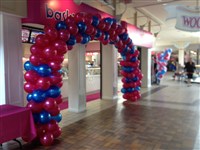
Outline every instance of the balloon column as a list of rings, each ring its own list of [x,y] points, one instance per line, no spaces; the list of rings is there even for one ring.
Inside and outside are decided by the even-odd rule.
[[[27,98],[28,103],[27,107],[31,108],[37,129],[37,135],[43,145],[51,145],[54,138],[57,138],[61,134],[61,130],[58,125],[62,118],[58,104],[62,102],[62,98],[60,88],[63,84],[61,74],[58,72],[61,68],[61,64],[64,59],[64,55],[68,50],[72,50],[73,46],[77,43],[86,44],[92,40],[98,40],[105,45],[108,44],[114,44],[124,59],[120,63],[122,66],[122,70],[121,74],[124,76],[122,80],[123,84],[122,92],[124,93],[123,98],[131,101],[135,101],[140,98],[140,88],[142,76],[141,72],[138,67],[140,62],[137,58],[139,51],[135,49],[134,45],[127,32],[127,23],[122,20],[120,24],[113,18],[103,18],[98,14],[94,15],[83,13],[77,13],[73,16],[70,16],[64,21],[57,22],[54,27],[45,26],[44,30],[44,34],[37,35],[35,44],[30,47],[31,55],[29,59],[24,65],[26,72],[24,76],[26,82],[24,85],[24,90],[28,93]]]
[[[166,68],[168,60],[170,59],[170,54],[171,56],[172,49],[166,49],[163,53],[159,53],[156,55],[157,69],[158,70],[156,74],[156,77],[159,84],[161,79],[167,71],[167,66]]]

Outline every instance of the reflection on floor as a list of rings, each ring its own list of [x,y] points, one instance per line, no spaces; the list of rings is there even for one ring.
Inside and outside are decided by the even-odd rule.
[[[87,103],[87,111],[80,113],[73,113],[66,110],[62,111],[63,119],[60,125],[62,128],[62,135],[54,143],[51,147],[43,147],[36,143],[23,143],[23,148],[28,150],[35,149],[70,150],[162,150],[200,150],[200,133],[199,129],[200,125],[200,102],[200,84],[193,84],[192,86],[188,87],[184,81],[174,81],[171,74],[167,74],[162,81],[160,85],[156,85],[149,88],[142,88],[141,92],[142,94],[142,99],[136,103],[128,104],[127,103],[123,104],[123,100],[120,94],[118,101],[98,100]],[[18,149],[18,145],[13,142],[7,142],[9,143],[4,143],[2,149],[8,150],[13,149]]]

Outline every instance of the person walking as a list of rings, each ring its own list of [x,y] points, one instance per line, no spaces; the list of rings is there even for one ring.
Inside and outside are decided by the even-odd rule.
[[[188,80],[187,82],[188,86],[191,86],[191,79],[193,78],[193,74],[195,70],[196,69],[195,64],[190,57],[189,60],[185,65],[185,69],[187,74]]]

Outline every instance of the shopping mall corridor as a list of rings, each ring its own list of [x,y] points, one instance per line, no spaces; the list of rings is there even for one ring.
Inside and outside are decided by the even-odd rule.
[[[119,101],[97,100],[87,103],[87,111],[79,114],[69,112],[66,110],[62,111],[63,119],[60,124],[62,128],[62,134],[54,143],[51,147],[43,147],[36,143],[31,143],[29,144],[23,143],[23,149],[29,150],[34,149],[41,150],[45,149],[54,150],[200,150],[200,130],[199,132],[200,124],[200,84],[193,84],[192,86],[188,87],[184,81],[172,80],[172,74],[168,73],[162,80],[160,85],[153,85],[150,89],[141,88],[142,98],[140,101],[130,104],[124,103],[119,92]],[[13,142],[7,142],[1,149],[18,149],[18,145]]]

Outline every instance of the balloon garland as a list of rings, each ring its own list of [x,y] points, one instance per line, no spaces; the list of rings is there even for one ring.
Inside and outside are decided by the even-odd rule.
[[[157,69],[156,77],[158,81],[159,84],[160,82],[160,81],[164,75],[167,71],[167,67],[165,66],[167,66],[167,62],[169,61],[171,53],[172,53],[172,49],[166,49],[165,51],[161,53],[157,53],[156,57]]]
[[[30,47],[31,54],[29,61],[25,62],[24,67],[26,71],[24,75],[26,82],[24,85],[24,90],[28,93],[27,98],[28,103],[27,105],[32,111],[37,131],[37,137],[43,145],[47,146],[52,144],[54,139],[61,135],[61,130],[58,124],[62,119],[59,106],[58,106],[62,101],[62,97],[60,89],[63,86],[61,74],[59,72],[62,63],[64,59],[64,55],[68,50],[72,50],[74,45],[77,43],[86,44],[92,40],[98,40],[105,45],[108,44],[114,44],[118,50],[122,57],[122,61],[120,63],[122,67],[121,73],[123,77],[122,80],[123,84],[122,93],[124,93],[123,98],[132,102],[137,100],[141,97],[140,92],[141,80],[143,75],[142,74],[138,67],[140,62],[137,58],[139,54],[139,51],[135,49],[134,45],[127,32],[127,23],[123,21],[118,24],[114,18],[101,18],[100,14],[93,15],[85,13],[78,13],[73,16],[69,16],[65,21],[60,21],[56,23],[55,27],[50,27],[46,26],[43,34],[37,36],[34,44]]]

